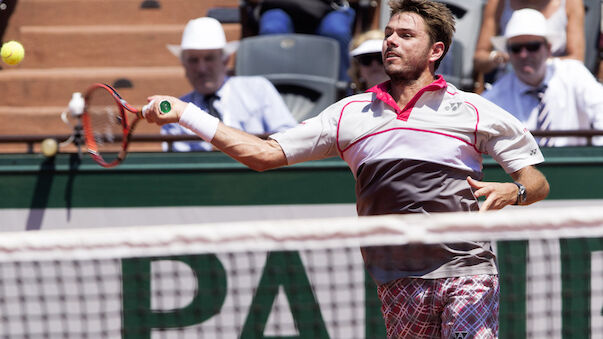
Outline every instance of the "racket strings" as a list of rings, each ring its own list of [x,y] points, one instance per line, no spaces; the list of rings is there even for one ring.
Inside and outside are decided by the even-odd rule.
[[[115,101],[115,97],[107,90],[101,87],[98,87],[90,92],[86,101],[87,105],[86,109],[87,121],[83,122],[88,126],[85,129],[88,147],[89,151],[101,157],[105,162],[109,163],[119,158],[123,148],[123,137],[125,126],[123,112],[120,105]]]

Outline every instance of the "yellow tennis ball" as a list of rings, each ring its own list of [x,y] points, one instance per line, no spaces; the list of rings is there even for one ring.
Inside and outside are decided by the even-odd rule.
[[[58,148],[58,144],[56,140],[51,138],[47,138],[42,141],[41,146],[41,150],[44,156],[49,157],[53,157],[57,154]]]
[[[1,58],[6,64],[13,65],[19,64],[23,60],[25,53],[24,47],[18,42],[13,40],[8,42],[4,43],[0,51]]]

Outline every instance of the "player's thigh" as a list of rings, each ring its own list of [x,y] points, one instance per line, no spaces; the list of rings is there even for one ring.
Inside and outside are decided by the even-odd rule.
[[[440,332],[441,325],[439,313],[434,308],[436,293],[436,280],[403,278],[378,287],[378,294],[382,304],[382,311],[386,327],[387,334],[387,338],[402,338],[441,339]]]
[[[499,284],[497,275],[477,275],[475,276],[449,278],[447,289],[452,292],[447,296],[448,301],[442,313],[442,338],[459,338],[490,339],[498,337]]]

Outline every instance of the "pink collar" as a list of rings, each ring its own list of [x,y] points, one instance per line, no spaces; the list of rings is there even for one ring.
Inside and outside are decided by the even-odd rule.
[[[447,87],[447,83],[441,75],[437,75],[434,81],[417,92],[404,108],[400,108],[389,92],[391,85],[391,81],[387,81],[377,85],[367,90],[367,92],[371,92],[376,94],[376,99],[384,102],[395,110],[400,120],[407,121],[410,115],[412,109],[420,97],[427,91],[434,91],[448,88]]]

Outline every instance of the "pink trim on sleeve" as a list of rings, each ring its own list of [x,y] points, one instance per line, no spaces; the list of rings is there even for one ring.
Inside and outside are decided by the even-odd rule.
[[[351,101],[345,104],[342,108],[340,112],[338,121],[337,125],[336,138],[336,145],[342,159],[343,161],[343,152],[339,144],[339,135],[341,120],[344,112],[348,105],[352,104],[353,103],[372,103],[372,101],[370,100],[358,100],[354,101]]]

